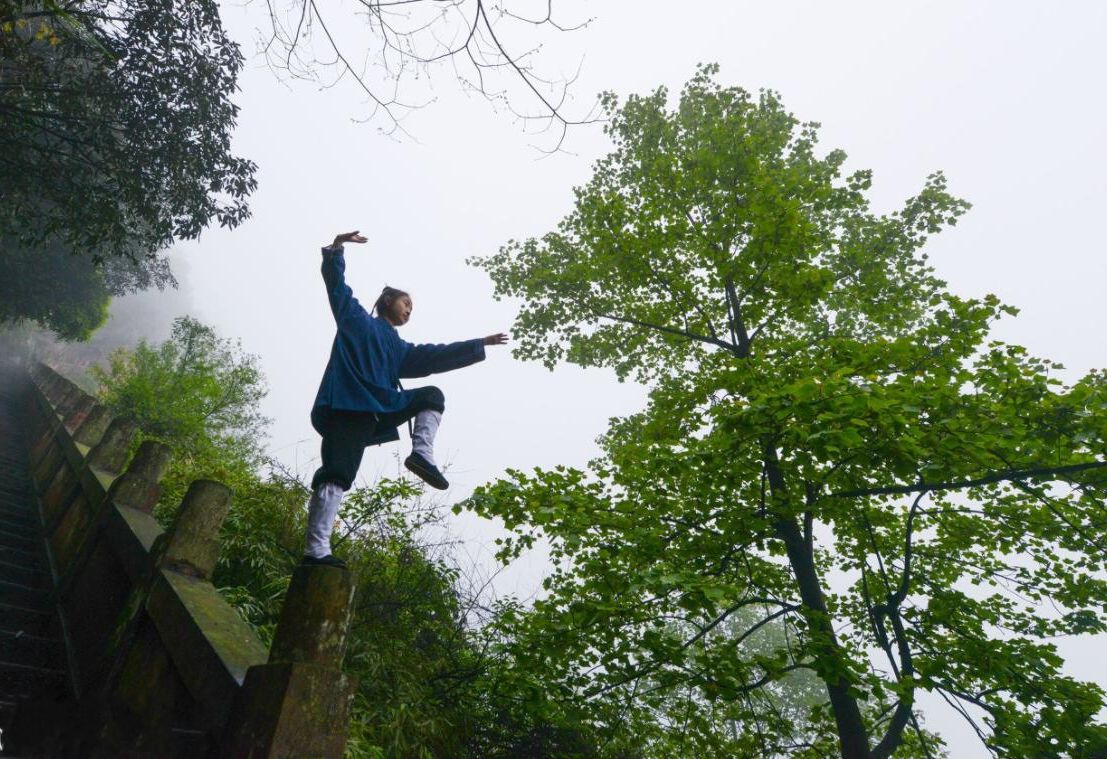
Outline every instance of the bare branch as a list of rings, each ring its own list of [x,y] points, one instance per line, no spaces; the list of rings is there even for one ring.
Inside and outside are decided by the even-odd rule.
[[[576,31],[587,27],[595,18],[590,18],[585,21],[570,27],[563,26],[554,21],[552,17],[552,0],[547,0],[547,9],[546,16],[541,19],[530,19],[511,12],[504,8],[499,9],[501,14],[522,21],[538,26],[546,24],[550,25],[559,30],[565,32]]]
[[[275,9],[273,0],[265,0],[268,28],[259,43],[272,70],[295,79],[320,82],[320,73],[336,68],[337,76],[320,86],[330,88],[349,76],[374,106],[368,120],[383,114],[392,125],[382,130],[388,135],[400,130],[400,122],[408,112],[425,107],[433,98],[421,103],[410,91],[419,77],[429,78],[433,64],[451,60],[455,79],[462,85],[503,106],[524,123],[544,123],[543,132],[555,124],[561,129],[551,153],[560,151],[570,126],[595,122],[595,103],[580,117],[570,116],[565,109],[569,87],[577,76],[550,79],[540,76],[530,62],[543,46],[529,39],[524,43],[496,25],[504,20],[527,37],[534,37],[532,30],[546,27],[562,34],[582,30],[592,22],[592,17],[576,25],[555,21],[552,0],[548,0],[544,18],[530,17],[497,4],[490,7],[485,0],[358,0],[355,17],[362,17],[370,39],[352,43],[346,36],[359,28],[345,19],[325,18],[316,0],[292,0],[283,13]],[[325,60],[318,59],[310,44],[315,32],[321,33]],[[354,51],[364,51],[366,65],[359,69],[350,55]],[[505,88],[494,91],[490,71],[501,77]],[[535,105],[521,111],[514,104],[529,101]],[[520,87],[509,97],[508,87],[513,82]]]

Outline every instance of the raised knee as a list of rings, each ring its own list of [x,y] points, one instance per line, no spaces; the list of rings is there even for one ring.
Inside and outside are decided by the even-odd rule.
[[[429,386],[425,388],[427,403],[438,410],[443,410],[445,398],[443,393],[437,386]]]

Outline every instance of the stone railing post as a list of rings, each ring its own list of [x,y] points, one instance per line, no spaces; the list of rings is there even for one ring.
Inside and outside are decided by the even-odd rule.
[[[57,727],[75,755],[195,756],[341,759],[346,746],[350,703],[357,682],[342,671],[352,610],[353,583],[347,570],[324,566],[301,566],[294,570],[270,650],[210,583],[220,551],[218,535],[230,508],[231,491],[217,481],[193,481],[168,532],[163,533],[151,514],[170,455],[167,447],[147,440],[126,465],[137,431],[133,423],[115,417],[91,396],[44,364],[32,365],[32,465],[53,575],[60,627],[70,665],[76,703],[71,723]]]
[[[42,419],[44,434],[31,452],[31,470],[36,487],[40,492],[49,484],[60,468],[64,468],[66,463],[63,448],[58,442],[57,433],[59,425],[64,430],[63,420],[88,396],[77,386],[65,380],[65,384],[53,397],[44,393],[49,409],[39,409],[36,415]]]
[[[50,386],[51,378],[46,375],[39,379],[32,379],[31,417],[32,421],[31,427],[32,437],[29,455],[29,461],[33,472],[37,471],[43,459],[55,444],[55,434],[56,420],[55,415],[43,408],[38,396],[42,398],[50,409],[56,408],[56,400],[52,397],[53,393]]]
[[[192,483],[182,501],[172,528],[158,538],[151,552],[151,574],[133,588],[120,618],[116,620],[116,633],[110,642],[115,658],[104,680],[101,701],[105,709],[97,717],[101,723],[97,739],[101,746],[136,749],[158,755],[171,753],[174,715],[179,708],[180,679],[167,643],[147,614],[147,605],[154,586],[161,581],[162,571],[173,572],[204,581],[210,580],[219,552],[218,534],[229,509],[232,493],[225,485],[209,480],[197,480]],[[141,487],[134,491],[124,485],[118,495],[125,499],[130,491],[141,495]]]
[[[111,476],[118,475],[126,462],[136,430],[132,423],[122,420],[115,420],[105,432],[100,441],[90,452],[84,463]],[[43,489],[41,499],[44,516],[46,517],[48,529],[52,529],[56,521],[64,512],[81,480],[82,473],[80,469],[73,466],[73,462],[66,461],[64,453],[58,453],[61,463]],[[66,430],[61,434],[68,434]]]
[[[161,567],[200,579],[210,580],[218,558],[219,548],[219,532],[229,510],[232,494],[231,490],[221,483],[209,480],[198,480],[192,482],[183,500],[172,529],[167,535],[164,550],[157,562]]]
[[[139,447],[124,473],[113,482],[106,499],[114,505],[137,509],[146,513],[151,513],[161,493],[160,481],[168,467],[172,456],[171,449],[165,444],[154,441],[144,441]]]
[[[47,387],[47,398],[56,410],[56,413],[64,415],[62,410],[79,390],[79,389],[74,383],[58,374],[56,380]]]
[[[74,471],[66,465],[61,468],[40,500],[44,523],[59,577],[64,577],[74,565],[78,546],[86,542],[90,530],[95,530],[108,500],[104,495],[121,473],[126,464],[137,429],[133,422],[121,419],[114,419],[98,443],[89,453],[81,470]],[[96,482],[94,487],[82,479],[93,478]]]
[[[105,513],[114,506],[128,507],[147,513],[152,511],[161,493],[160,481],[170,463],[171,451],[167,445],[153,441],[143,441],[126,470],[114,480],[102,504],[88,509],[86,514],[61,521],[52,539],[52,545],[58,553],[58,596],[64,602],[69,600],[101,538],[99,533]],[[77,616],[88,617],[89,610],[81,608]],[[74,602],[83,607],[82,599],[73,598]]]
[[[106,406],[95,404],[82,423],[73,433],[73,438],[75,443],[91,448],[97,445],[113,420],[113,416]]]
[[[221,756],[263,758],[310,756],[325,759],[339,759],[343,754],[348,733],[349,703],[357,682],[340,669],[345,654],[354,589],[348,570],[324,566],[298,566],[293,573],[267,663],[250,667],[226,729]]]
[[[68,431],[72,432],[81,426],[91,411],[97,404],[95,398],[82,391],[68,408],[63,421],[63,424]]]
[[[131,444],[137,433],[137,427],[132,421],[117,418],[112,420],[96,445],[89,452],[86,463],[89,468],[100,470],[113,476],[118,474],[126,464]]]
[[[74,383],[67,381],[64,391],[59,401],[55,407],[55,412],[61,419],[64,424],[72,415],[79,412],[83,404],[92,400],[90,396]]]
[[[339,668],[345,654],[354,588],[348,571],[331,567],[298,566],[293,573],[270,651],[270,662],[307,662]]]
[[[65,392],[71,387],[71,384],[65,377],[42,364],[42,385],[44,394],[47,398],[54,406],[58,405],[64,396]]]

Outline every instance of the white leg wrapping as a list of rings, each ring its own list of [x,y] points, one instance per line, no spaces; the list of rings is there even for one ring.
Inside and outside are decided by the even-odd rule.
[[[318,558],[331,554],[330,538],[335,524],[340,503],[345,491],[336,483],[321,483],[313,492],[309,502],[309,509],[305,548],[305,555]]]
[[[432,465],[437,466],[433,454],[433,448],[434,440],[442,418],[442,414],[434,410],[424,410],[417,413],[414,420],[412,435],[412,450],[422,456]]]

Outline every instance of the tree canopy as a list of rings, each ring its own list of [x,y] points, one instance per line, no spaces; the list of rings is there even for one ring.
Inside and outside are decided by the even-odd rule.
[[[880,215],[869,207],[870,171],[844,173],[845,153],[819,150],[816,123],[799,123],[775,93],[720,86],[710,65],[697,72],[671,108],[667,91],[604,101],[612,147],[555,230],[472,261],[492,275],[498,296],[522,299],[514,330],[520,358],[610,368],[650,385],[648,407],[611,423],[600,457],[584,471],[567,468],[518,472],[476,491],[467,506],[512,528],[500,554],[506,560],[542,537],[551,541],[555,567],[541,599],[516,622],[520,662],[565,702],[608,706],[610,735],[651,734],[658,755],[937,756],[942,740],[923,729],[918,694],[933,693],[966,717],[992,752],[1007,757],[1089,756],[1107,750],[1103,689],[1063,673],[1055,638],[1103,633],[1106,606],[1107,374],[1101,371],[1064,383],[1061,365],[990,336],[995,320],[1017,312],[993,296],[956,296],[928,264],[923,245],[968,210],[937,172],[898,210]],[[800,671],[815,674],[826,697],[803,707],[803,720],[779,706],[778,684]]]
[[[254,163],[232,154],[229,140],[239,110],[231,101],[243,59],[237,45],[224,32],[215,0],[159,0],[155,2],[92,0],[50,0],[40,3],[0,0],[0,139],[4,147],[0,170],[0,236],[34,247],[52,239],[79,253],[95,257],[153,253],[176,239],[194,239],[213,220],[232,228],[249,215],[246,199],[256,186]]]
[[[10,238],[0,243],[0,326],[11,326],[22,321],[33,322],[52,331],[62,340],[86,340],[106,321],[111,298],[155,287],[159,289],[176,284],[167,259],[158,255],[108,258],[98,263],[89,257],[76,254],[55,240],[48,240],[34,247],[23,246]]]
[[[203,457],[208,447],[229,458],[241,457],[248,462],[256,462],[263,449],[262,436],[269,421],[260,411],[259,402],[268,390],[257,357],[244,352],[238,342],[219,336],[214,329],[190,317],[180,317],[174,321],[170,339],[154,347],[144,341],[132,349],[121,348],[113,353],[105,367],[93,367],[92,375],[100,385],[100,399],[117,412],[134,420],[147,436],[171,443],[179,455]]]

